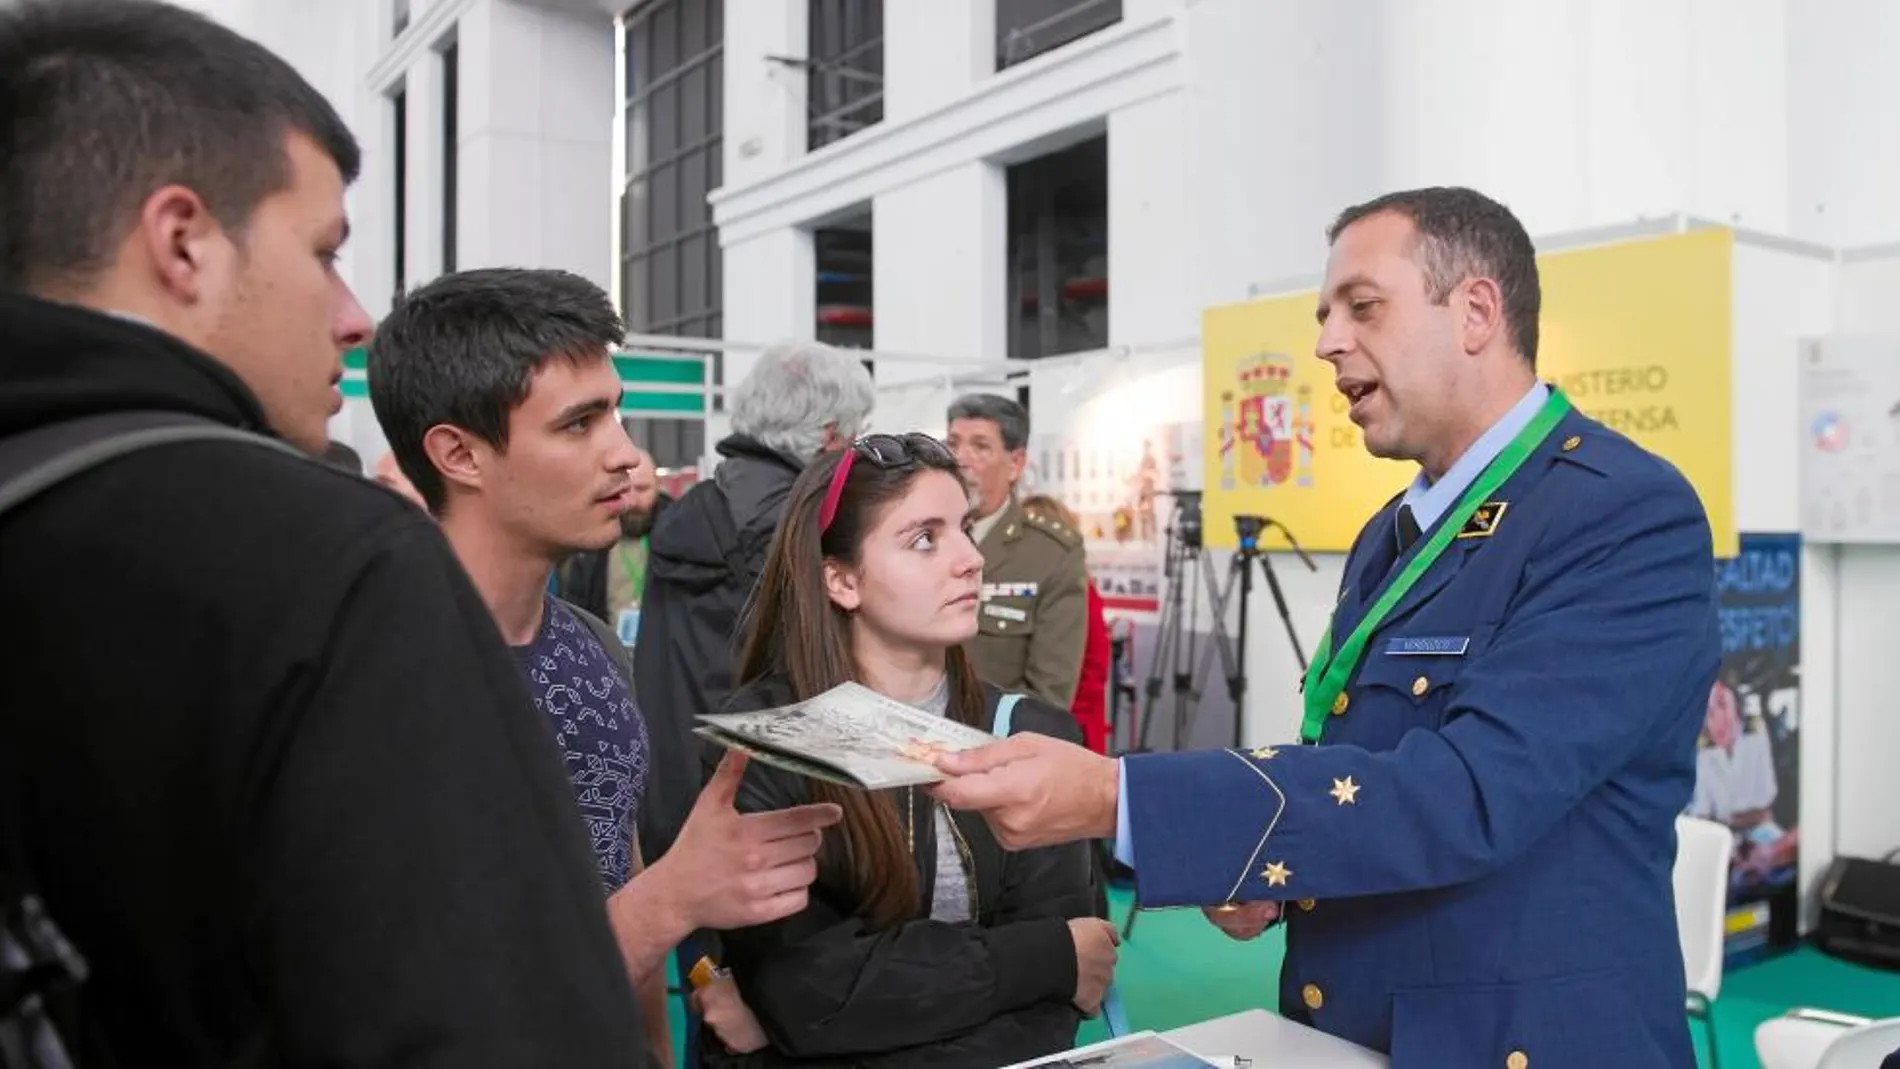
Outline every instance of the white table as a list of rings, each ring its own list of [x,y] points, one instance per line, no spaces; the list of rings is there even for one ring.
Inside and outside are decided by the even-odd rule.
[[[1166,1038],[1196,1053],[1210,1057],[1238,1055],[1252,1060],[1254,1069],[1382,1069],[1390,1064],[1388,1057],[1260,1009],[1256,1009],[1161,1033]]]

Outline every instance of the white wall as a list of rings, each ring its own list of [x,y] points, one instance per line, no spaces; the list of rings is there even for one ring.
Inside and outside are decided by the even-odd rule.
[[[1815,680],[1824,680],[1833,690],[1834,735],[1815,742],[1826,778],[1810,780],[1808,754],[1804,750],[1803,781],[1815,785],[1804,791],[1803,875],[1808,876],[1810,856],[1819,861],[1821,843],[1809,837],[1809,814],[1830,813],[1833,823],[1831,842],[1843,854],[1879,858],[1900,845],[1900,792],[1894,785],[1891,756],[1900,752],[1900,715],[1895,715],[1893,606],[1900,603],[1900,546],[1846,546],[1810,548],[1803,580],[1823,575],[1832,599],[1814,598],[1804,588],[1804,659]],[[1890,247],[1847,253],[1835,290],[1834,329],[1836,333],[1900,336],[1900,308],[1893,296],[1900,291],[1900,254]],[[1807,636],[1823,632],[1834,640],[1830,648],[1818,648]]]
[[[474,5],[458,24],[460,65],[458,269],[497,266],[561,267],[605,287],[610,286],[614,253],[612,165],[615,54],[612,22],[605,15],[545,10],[503,0],[488,0]]]
[[[746,0],[712,0],[725,3],[723,169],[727,189],[742,186],[777,173],[804,152],[806,79],[802,70],[769,61],[768,56],[804,56],[808,49],[807,5]]]
[[[873,201],[874,250],[893,250],[893,255],[875,254],[873,289],[876,348],[890,351],[939,354],[972,362],[1006,351],[1005,233],[1007,200],[1002,170],[989,164],[974,161],[881,194]],[[929,370],[899,364],[877,367],[880,381],[900,381],[930,374]],[[943,241],[943,222],[946,218],[964,221],[956,241]],[[906,250],[928,251],[928,255],[903,255]]]
[[[1900,7],[1880,0],[1827,0],[1788,18],[1786,42],[1789,68],[1790,227],[1794,235],[1850,248],[1900,240],[1900,200],[1890,179],[1900,165],[1900,128],[1879,118],[1878,104],[1900,94],[1900,67],[1892,63],[1892,43],[1900,38]]]

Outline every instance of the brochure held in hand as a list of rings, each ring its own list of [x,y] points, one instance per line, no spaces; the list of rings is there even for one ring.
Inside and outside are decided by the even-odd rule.
[[[696,734],[725,747],[749,753],[757,760],[809,777],[867,790],[882,790],[941,782],[944,777],[929,761],[930,753],[973,749],[998,741],[993,734],[885,697],[857,683],[848,682],[805,701],[758,711],[700,716]]]

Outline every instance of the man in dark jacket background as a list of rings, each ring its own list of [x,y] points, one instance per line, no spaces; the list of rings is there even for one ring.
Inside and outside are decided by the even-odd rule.
[[[91,969],[82,987],[79,1065],[433,1067],[644,1065],[638,1009],[608,926],[596,870],[553,744],[485,607],[429,517],[369,481],[321,464],[346,349],[362,344],[372,325],[335,269],[359,148],[326,101],[275,55],[204,18],[151,0],[13,0],[0,6],[0,442],[72,418],[142,410],[275,436],[302,451],[223,439],[152,446],[75,477],[0,518],[0,599],[13,623],[0,680],[0,868],[27,881]]]
[[[875,401],[872,379],[857,355],[813,341],[770,347],[727,398],[733,432],[714,447],[723,459],[710,480],[697,484],[659,515],[652,532],[635,662],[636,693],[649,718],[657,796],[642,815],[640,831],[649,864],[670,847],[700,788],[700,763],[693,729],[696,715],[718,712],[730,691],[733,644],[741,614],[761,571],[790,486],[810,458],[848,445],[862,430]]]

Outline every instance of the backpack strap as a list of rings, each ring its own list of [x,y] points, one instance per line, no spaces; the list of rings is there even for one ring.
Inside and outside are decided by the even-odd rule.
[[[87,416],[60,422],[0,439],[0,514],[71,478],[115,458],[158,445],[193,440],[226,440],[269,447],[307,460],[311,459],[280,440],[181,413],[134,411]]]
[[[1000,738],[1009,736],[1013,728],[1013,712],[1022,695],[1014,693],[1007,693],[1000,696],[996,709],[991,733]]]
[[[1130,1034],[1128,1021],[1119,990],[1112,981],[1105,991],[1101,1007],[1102,1017],[1111,1038],[1119,1038]],[[1000,738],[1009,736],[1012,732],[1014,712],[1023,695],[1015,693],[1005,693],[999,698],[993,720],[991,733]]]

